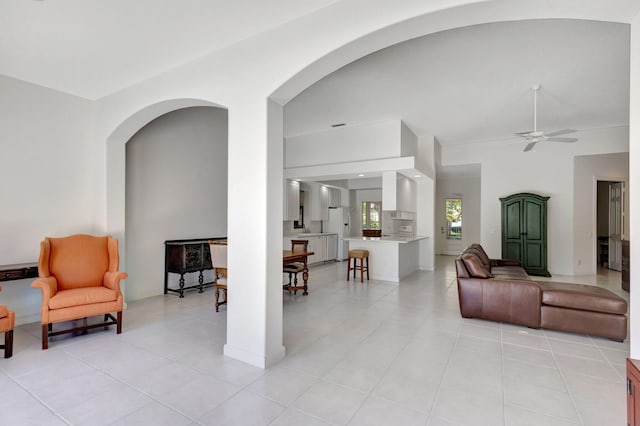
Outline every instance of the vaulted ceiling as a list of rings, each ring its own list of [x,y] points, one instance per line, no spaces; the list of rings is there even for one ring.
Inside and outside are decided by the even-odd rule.
[[[0,4],[0,74],[90,99],[96,99],[139,82],[197,58],[283,24],[336,2],[336,0],[77,0],[2,0]]]
[[[584,129],[629,125],[629,25],[608,22],[564,20],[532,20],[484,24],[445,31],[391,46],[354,62],[318,81],[287,104],[285,110],[285,137],[324,129],[335,123],[358,124],[388,119],[402,119],[419,135],[433,135],[443,145],[513,138],[515,132],[531,130],[533,118],[531,85],[541,84],[538,106],[538,127],[547,131],[567,128]],[[64,0],[5,0],[0,3],[0,74],[90,99],[97,99],[202,56],[330,5],[339,0],[162,0]]]
[[[578,130],[629,125],[629,25],[590,21],[562,20],[532,20],[485,24],[451,30],[411,40],[379,51],[350,64],[318,81],[287,104],[285,111],[285,137],[328,129],[332,124],[343,123],[350,125],[389,119],[402,119],[419,135],[433,135],[442,144],[460,144],[511,138],[518,141],[513,133],[533,130],[533,84],[542,85],[538,95],[538,128],[549,132],[569,128]]]

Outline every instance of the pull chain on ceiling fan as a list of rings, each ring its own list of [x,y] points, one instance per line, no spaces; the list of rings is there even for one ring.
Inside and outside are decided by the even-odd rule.
[[[545,141],[554,142],[573,143],[578,141],[578,138],[558,137],[559,136],[576,132],[576,130],[570,129],[565,129],[549,133],[546,133],[537,129],[537,96],[541,87],[538,83],[531,88],[534,93],[533,131],[519,132],[515,134],[524,138],[528,143],[523,152],[531,151],[535,145],[539,142]]]

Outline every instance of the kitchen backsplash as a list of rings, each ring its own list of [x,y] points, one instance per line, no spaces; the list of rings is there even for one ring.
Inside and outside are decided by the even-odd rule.
[[[298,229],[293,227],[293,221],[283,221],[283,235],[294,235],[306,232],[319,233],[323,231],[326,232],[322,225],[322,221],[311,221],[309,225],[305,223],[305,229]]]

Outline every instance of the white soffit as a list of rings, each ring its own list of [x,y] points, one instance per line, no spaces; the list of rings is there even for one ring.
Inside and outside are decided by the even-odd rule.
[[[161,73],[172,68],[330,5],[338,0],[62,0],[1,0],[0,5],[0,74],[90,99],[96,99]]]

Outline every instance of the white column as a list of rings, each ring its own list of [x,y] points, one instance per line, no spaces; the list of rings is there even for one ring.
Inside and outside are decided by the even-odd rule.
[[[284,355],[282,321],[282,241],[283,165],[282,106],[256,98],[229,105],[228,222],[228,233],[229,303],[227,307],[227,340],[224,350],[224,355],[264,368],[280,360]]]
[[[635,207],[640,205],[640,194],[638,190],[640,186],[640,13],[631,23],[630,70],[630,107],[629,176],[630,184],[629,193],[630,219],[630,302],[629,316],[630,324],[630,354],[632,358],[639,359],[640,355],[640,209]]]
[[[435,241],[435,181],[429,177],[422,177],[417,184],[417,201],[416,224],[416,234],[420,236],[427,236],[430,238],[420,240],[420,269],[431,271],[435,270],[435,251],[434,247]]]

